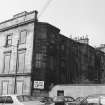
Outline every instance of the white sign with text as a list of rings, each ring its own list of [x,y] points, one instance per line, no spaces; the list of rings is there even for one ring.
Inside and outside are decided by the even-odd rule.
[[[44,81],[34,81],[34,88],[37,89],[44,89]]]

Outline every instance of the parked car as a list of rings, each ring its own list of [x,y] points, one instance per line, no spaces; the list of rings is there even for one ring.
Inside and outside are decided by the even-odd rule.
[[[74,98],[69,96],[65,96],[65,105],[70,105],[68,104],[75,101],[75,99]]]
[[[54,103],[53,100],[53,98],[49,97],[39,97],[40,102],[45,103],[45,105],[50,105]]]
[[[66,102],[72,102],[76,100],[72,97],[70,96],[64,96],[65,103]]]
[[[56,105],[64,105],[65,104],[64,101],[65,103],[64,96],[57,96],[53,98],[53,100],[55,104]]]
[[[0,104],[5,105],[45,105],[45,104],[41,102],[34,97],[27,95],[2,95],[4,96],[0,96]]]
[[[55,96],[53,99],[54,102],[61,102],[65,101],[64,96]]]
[[[85,97],[78,97],[73,101],[68,103],[68,105],[79,105],[80,103],[84,98]]]
[[[81,102],[84,98],[85,97],[78,97],[74,100],[77,102]]]
[[[53,98],[53,101],[56,101],[54,102],[58,101],[71,102],[76,100],[72,97],[70,96],[57,96]]]
[[[73,97],[67,96],[56,96],[58,97],[54,97],[54,99],[55,105],[68,105],[69,102],[73,102],[75,99]]]
[[[80,105],[105,105],[105,94],[93,94],[95,95],[90,95],[84,98],[79,104]]]

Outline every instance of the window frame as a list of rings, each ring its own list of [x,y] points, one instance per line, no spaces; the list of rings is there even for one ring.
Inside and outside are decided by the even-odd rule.
[[[5,74],[8,74],[10,70],[10,68],[11,64],[10,66],[11,58],[11,52],[6,52],[8,53],[4,53],[4,64],[2,73],[5,73],[6,69],[5,71],[5,66],[6,64],[5,63],[6,59],[5,61],[6,56],[10,56],[9,63],[9,69],[7,73]]]
[[[3,88],[4,90],[3,84],[6,83],[7,83],[7,95],[9,91],[8,92],[9,88],[9,80],[2,80],[1,85],[2,83],[2,95],[3,93]]]
[[[16,83],[16,93],[19,94],[18,91],[18,84],[21,83],[22,88],[21,86],[22,91],[21,89],[23,95],[24,87],[24,81],[22,80],[17,80]]]
[[[6,47],[8,47],[12,46],[12,35],[14,34],[11,33],[9,34],[7,34],[6,39]],[[8,43],[10,40],[10,44]],[[9,37],[10,37],[10,38],[9,39]]]
[[[46,61],[44,57],[47,55],[44,53],[36,53],[35,58],[35,67],[40,69],[41,68],[45,68],[46,64]]]
[[[57,96],[64,96],[64,90],[57,90]]]
[[[21,30],[20,32],[19,39],[19,44],[25,44],[26,43],[27,33],[28,33],[27,30],[23,29],[25,30]],[[21,33],[24,32],[25,32],[25,39],[24,38],[22,42],[22,35],[24,35],[24,34]]]
[[[25,68],[25,64],[26,54],[26,50],[19,50],[17,54],[18,54],[17,57],[17,73],[24,73]],[[19,54],[24,54],[24,68],[21,72],[19,69],[19,63],[20,65],[19,60]]]

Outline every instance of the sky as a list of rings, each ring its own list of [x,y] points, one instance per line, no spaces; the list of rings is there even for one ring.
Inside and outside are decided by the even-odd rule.
[[[0,22],[10,19],[14,15],[21,12],[26,11],[30,11],[37,10],[39,15],[37,19],[41,22],[46,22],[55,26],[60,29],[60,33],[68,37],[71,37],[72,35],[72,38],[85,36],[88,35],[89,41],[90,39],[89,44],[93,46],[98,46],[101,44],[105,44],[105,0],[1,0],[0,5]],[[46,4],[50,3],[47,6],[47,8],[44,8]]]

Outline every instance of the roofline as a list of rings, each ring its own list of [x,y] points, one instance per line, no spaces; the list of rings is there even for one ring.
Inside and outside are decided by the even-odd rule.
[[[23,15],[15,18],[14,18],[6,20],[7,21],[0,22],[0,25],[5,23],[16,19],[17,18],[23,17]],[[27,15],[31,14],[35,12],[35,9],[34,11],[28,12],[27,11]]]
[[[53,25],[47,22],[38,22],[39,24],[46,25],[47,26],[55,29],[59,31],[57,32],[60,32],[60,29]]]
[[[30,20],[25,22],[23,22],[10,26],[0,29],[0,32],[2,32],[16,27],[21,26],[25,24],[27,24],[33,22],[34,22],[35,19]]]

